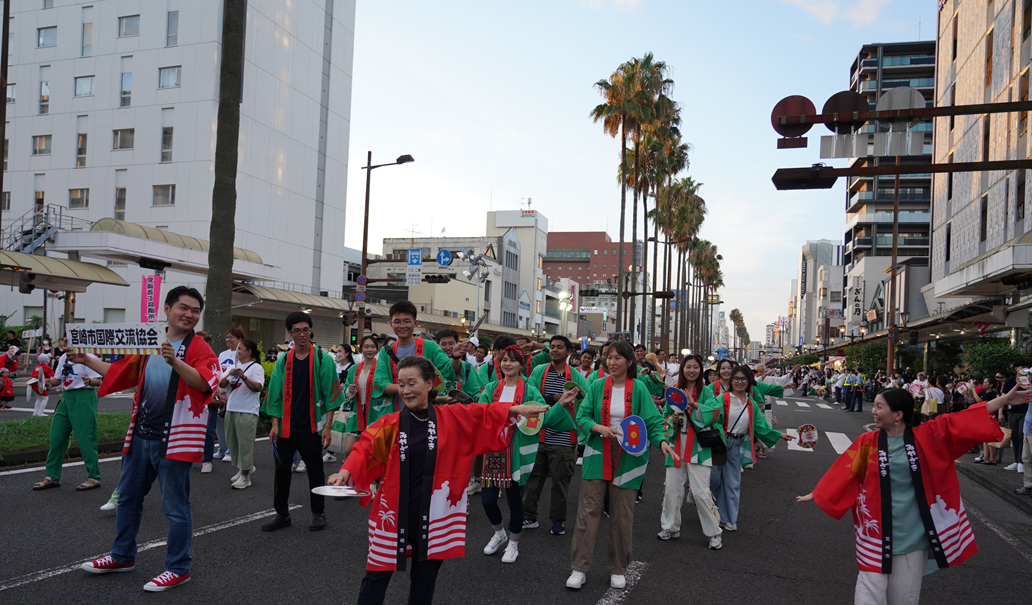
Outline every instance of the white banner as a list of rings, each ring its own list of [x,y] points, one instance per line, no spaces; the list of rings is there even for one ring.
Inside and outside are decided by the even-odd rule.
[[[122,323],[118,324],[69,324],[66,328],[66,338],[69,346],[77,352],[96,354],[113,354],[124,355],[143,354],[147,355],[160,353],[161,344],[166,340],[164,326],[156,323]]]

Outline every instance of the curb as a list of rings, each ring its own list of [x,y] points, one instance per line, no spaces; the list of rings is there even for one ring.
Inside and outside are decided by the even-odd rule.
[[[967,477],[1001,498],[1018,508],[1032,517],[1032,497],[1016,495],[1011,488],[1005,487],[989,479],[984,475],[965,465],[961,464],[957,464],[956,469]]]

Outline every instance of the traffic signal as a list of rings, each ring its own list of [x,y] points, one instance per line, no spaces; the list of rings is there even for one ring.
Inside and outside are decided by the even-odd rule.
[[[350,344],[357,347],[358,343],[358,332],[359,332],[357,328],[352,328],[350,331]]]
[[[652,294],[654,299],[672,299],[676,296],[673,291],[657,291]]]
[[[347,326],[352,326],[356,324],[358,319],[358,313],[351,311],[346,311],[342,317],[342,323]]]
[[[446,283],[450,282],[451,278],[446,275],[425,275],[424,280],[428,283]]]
[[[600,291],[597,289],[581,289],[580,293],[581,297],[596,297],[600,295]]]
[[[19,293],[28,294],[32,293],[36,286],[32,284],[36,274],[32,274],[23,272],[19,276]]]

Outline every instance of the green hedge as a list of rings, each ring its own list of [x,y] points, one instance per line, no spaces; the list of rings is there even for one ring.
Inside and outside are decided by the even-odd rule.
[[[18,452],[48,449],[50,428],[52,416],[45,416],[0,422],[0,460],[3,454]],[[130,412],[98,412],[98,442],[122,441],[125,437],[131,417]],[[69,448],[78,445],[73,434]]]

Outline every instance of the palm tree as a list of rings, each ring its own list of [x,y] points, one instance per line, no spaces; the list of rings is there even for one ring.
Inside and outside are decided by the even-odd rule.
[[[618,257],[617,306],[616,325],[621,327],[623,316],[623,299],[621,295],[624,277],[624,251],[626,208],[627,129],[631,119],[630,115],[633,108],[632,93],[628,84],[624,64],[617,68],[608,79],[600,80],[594,84],[605,101],[591,111],[590,115],[595,123],[602,122],[604,132],[612,137],[619,135],[621,140],[620,174],[621,190],[620,215],[620,237]]]
[[[219,98],[214,169],[214,182],[212,198],[212,218],[209,235],[208,272],[205,293],[207,299],[204,314],[205,327],[210,334],[221,335],[231,327],[231,302],[233,285],[232,268],[234,260],[236,193],[236,180],[238,160],[240,101],[242,93],[244,28],[246,9],[246,0],[225,0],[223,4],[222,48],[221,53]],[[217,346],[221,351],[222,338],[216,338]]]

